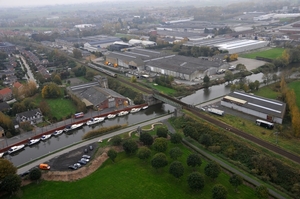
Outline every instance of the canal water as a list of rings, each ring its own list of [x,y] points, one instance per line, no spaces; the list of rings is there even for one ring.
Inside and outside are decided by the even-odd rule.
[[[111,126],[118,124],[125,124],[130,125],[145,121],[150,120],[167,113],[174,111],[174,107],[167,104],[157,104],[139,112],[120,117],[115,118],[110,120],[107,119],[103,122],[99,124],[92,126],[84,126],[77,130],[72,131],[72,133],[68,134],[64,133],[59,136],[55,137],[54,136],[47,140],[39,143],[30,147],[25,147],[25,149],[19,152],[17,152],[11,155],[7,155],[4,157],[8,159],[16,166],[18,166],[49,153],[77,142],[81,141],[84,133],[88,132],[93,129],[104,127]],[[213,86],[207,89],[202,89],[195,92],[195,93],[181,99],[184,102],[189,104],[196,105],[225,95],[230,93],[230,87],[224,84]],[[259,80],[261,83],[263,74],[260,73],[253,75],[246,77],[251,81]]]

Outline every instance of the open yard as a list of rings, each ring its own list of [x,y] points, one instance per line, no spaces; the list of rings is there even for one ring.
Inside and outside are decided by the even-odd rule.
[[[50,108],[52,116],[58,119],[59,120],[63,119],[63,118],[75,113],[76,112],[76,108],[72,101],[69,99],[60,98],[54,99],[43,99],[40,94],[39,96],[35,98],[35,102],[38,104],[43,100],[45,100],[48,104]]]
[[[281,56],[284,50],[283,48],[274,48],[269,50],[263,51],[259,51],[251,53],[238,55],[241,57],[246,58],[248,58],[255,59],[257,56],[271,59],[275,59]]]

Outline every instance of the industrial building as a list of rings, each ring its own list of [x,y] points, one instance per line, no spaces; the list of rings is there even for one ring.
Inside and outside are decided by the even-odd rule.
[[[286,109],[286,104],[280,101],[261,97],[259,96],[252,95],[245,93],[236,91],[231,93],[224,97],[221,101],[221,105],[241,112],[251,115],[255,116],[264,120],[277,123],[282,124],[284,116]]]
[[[239,53],[244,52],[261,48],[268,46],[269,42],[269,41],[250,40],[249,40],[236,40],[238,41],[233,41],[228,43],[218,44],[214,46],[217,47],[221,50],[227,50],[229,54]]]
[[[120,52],[112,52],[106,56],[106,61],[114,65],[116,64],[117,66],[144,72],[149,73],[155,73],[173,76],[184,80],[193,81],[206,75],[211,75],[216,73],[218,69],[222,68],[226,68],[228,64],[221,59],[217,58],[199,58],[189,57],[177,55],[172,55],[152,50],[148,50],[140,48],[136,48],[134,49],[130,49],[130,51]]]
[[[84,49],[91,52],[100,52],[104,49],[111,45],[115,42],[121,42],[123,41],[119,38],[110,36],[100,35],[98,35],[96,36],[85,37],[81,39],[86,42],[84,44]]]
[[[199,41],[190,41],[183,45],[192,46],[196,46],[200,47],[201,46],[216,47],[220,49],[220,50],[224,50],[228,51],[229,54],[239,53],[248,51],[262,48],[268,46],[269,42],[269,41],[249,40],[243,40],[237,39],[233,37],[218,37],[220,38],[206,39]]]
[[[103,78],[100,77],[102,76],[96,76],[94,82],[68,87],[68,92],[69,92],[77,96],[84,104],[85,102],[86,107],[90,107],[98,110],[102,110],[108,108],[115,108],[129,105],[129,99],[112,90],[107,88],[101,87],[101,85],[103,85],[107,86],[107,80],[103,82]],[[101,80],[100,82],[98,81]]]

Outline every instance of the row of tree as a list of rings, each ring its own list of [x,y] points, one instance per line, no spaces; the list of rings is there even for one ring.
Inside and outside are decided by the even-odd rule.
[[[273,157],[266,155],[262,155],[261,152],[249,145],[247,145],[242,141],[229,135],[218,128],[207,123],[202,123],[184,115],[183,117],[173,118],[172,123],[178,128],[183,130],[185,136],[191,137],[203,145],[209,150],[217,154],[221,157],[225,156],[230,159],[243,169],[246,169],[246,171],[254,174],[258,177],[264,180],[276,184],[279,189],[284,190],[288,193],[292,193],[296,195],[300,195],[299,183],[300,179],[300,172]]]
[[[286,83],[284,78],[282,77],[280,84],[282,99],[287,103],[288,107],[288,112],[290,113],[292,126],[293,130],[293,135],[296,137],[300,137],[300,121],[299,123],[300,114],[299,109],[296,103],[296,96],[294,90],[291,89],[287,87]]]

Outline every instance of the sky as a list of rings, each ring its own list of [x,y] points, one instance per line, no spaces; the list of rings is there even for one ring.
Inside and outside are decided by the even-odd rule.
[[[46,5],[65,4],[70,4],[83,3],[100,2],[105,0],[0,0],[0,8],[3,7],[9,7],[28,6],[37,6]],[[112,0],[107,0],[110,1]],[[118,0],[113,0],[116,1]]]

